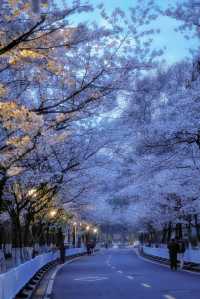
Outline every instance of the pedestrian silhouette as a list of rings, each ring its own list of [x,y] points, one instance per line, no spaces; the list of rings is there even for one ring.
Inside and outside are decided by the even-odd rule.
[[[182,269],[184,265],[184,255],[186,248],[184,240],[180,240],[178,244],[179,244],[179,253],[180,267]]]
[[[173,239],[169,242],[168,246],[169,254],[170,262],[170,266],[171,270],[177,270],[177,255],[179,251],[179,244],[175,241],[177,240]]]
[[[87,254],[90,255],[91,255],[91,242],[88,241],[86,245],[87,249]]]

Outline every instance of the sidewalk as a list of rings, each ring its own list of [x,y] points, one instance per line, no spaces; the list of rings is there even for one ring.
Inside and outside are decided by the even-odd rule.
[[[170,263],[168,258],[155,255],[150,254],[145,252],[144,250],[141,250],[137,252],[143,257],[157,262],[162,264],[169,265],[170,267]],[[193,262],[186,262],[185,260],[183,269],[195,272],[200,272],[200,264]],[[178,264],[179,266],[179,261]]]

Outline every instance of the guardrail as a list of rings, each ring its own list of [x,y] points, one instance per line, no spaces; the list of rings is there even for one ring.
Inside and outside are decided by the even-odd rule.
[[[81,248],[74,248],[66,249],[65,254],[66,257],[69,257],[75,255],[86,253],[86,249],[83,247]]]
[[[5,273],[1,274],[0,275],[0,299],[13,299],[19,292],[37,272],[43,267],[50,262],[52,262],[59,258],[59,252],[51,252],[49,253],[40,255],[12,269]],[[66,250],[65,255],[68,257],[76,255],[85,253],[85,249],[83,248],[72,248]]]
[[[143,249],[144,253],[157,257],[159,257],[169,259],[169,255],[168,250],[167,248],[159,248],[153,247],[143,246]],[[186,262],[200,264],[200,251],[199,249],[193,250],[195,249],[189,249],[185,251],[184,256],[184,261]]]

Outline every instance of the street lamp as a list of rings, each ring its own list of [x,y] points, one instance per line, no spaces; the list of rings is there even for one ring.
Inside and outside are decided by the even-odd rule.
[[[94,228],[93,231],[95,234],[98,233],[98,229],[96,228]]]
[[[87,244],[90,240],[90,225],[87,225],[85,228],[85,244],[87,247]]]
[[[36,195],[36,191],[38,191],[34,188],[30,189],[28,192],[28,196],[30,196],[35,197]]]
[[[57,210],[56,209],[52,209],[49,213],[50,217],[53,218],[56,216],[57,212]]]

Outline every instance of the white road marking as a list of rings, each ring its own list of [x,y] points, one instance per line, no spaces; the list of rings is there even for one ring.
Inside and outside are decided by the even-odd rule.
[[[176,299],[176,298],[172,296],[167,294],[168,295],[164,295],[164,298],[169,299]]]
[[[145,283],[141,283],[142,286],[147,288],[151,288],[151,286],[150,285]]]
[[[120,270],[116,272],[118,272],[118,273],[122,274],[124,272]]]
[[[132,276],[127,276],[127,278],[131,280],[135,278]]]
[[[71,260],[65,262],[64,264],[57,266],[55,270],[51,276],[47,286],[47,289],[46,290],[44,299],[48,298],[46,299],[48,299],[52,292],[54,281],[58,271],[63,267],[64,267],[64,265],[72,263],[75,261],[80,259],[82,257],[78,257],[76,258],[75,258]]]
[[[55,280],[51,279],[50,280],[47,287],[46,291],[46,295],[49,296],[52,292],[54,281]]]
[[[107,276],[107,274],[106,273],[102,274],[98,273],[98,274],[89,273],[88,272],[86,276],[81,276],[84,277],[90,277],[103,276]]]
[[[74,279],[76,281],[92,282],[103,280],[105,280],[109,279],[108,277],[104,276],[105,277],[101,276],[102,277],[98,276],[87,276],[89,277],[85,276],[87,277],[82,277]]]

